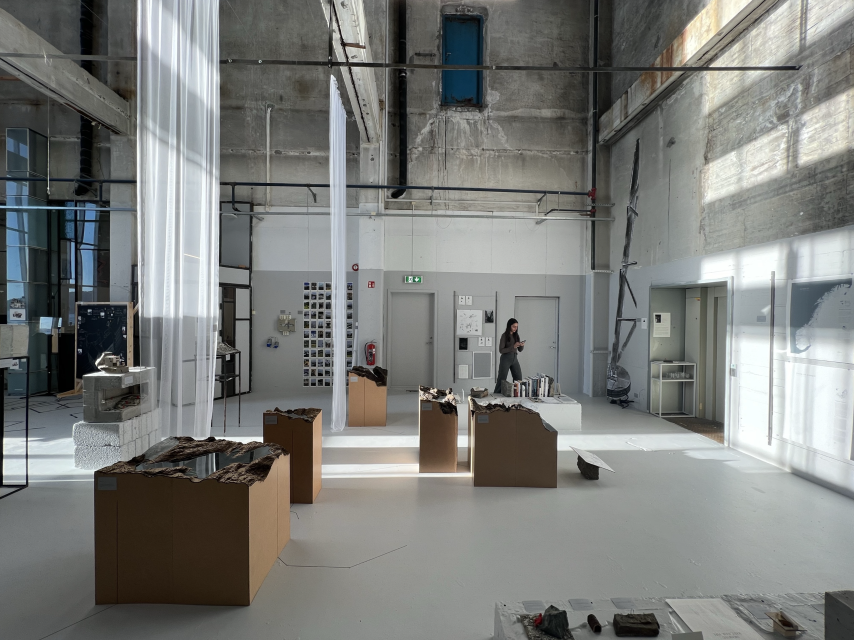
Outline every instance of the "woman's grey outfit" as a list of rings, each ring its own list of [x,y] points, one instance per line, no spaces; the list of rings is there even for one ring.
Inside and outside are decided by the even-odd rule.
[[[508,372],[511,373],[514,381],[521,380],[522,376],[521,366],[518,361],[517,354],[523,350],[524,346],[518,348],[514,347],[515,343],[522,341],[517,334],[511,334],[503,333],[500,339],[499,346],[500,360],[497,381],[494,393],[501,393],[501,382],[507,379]]]

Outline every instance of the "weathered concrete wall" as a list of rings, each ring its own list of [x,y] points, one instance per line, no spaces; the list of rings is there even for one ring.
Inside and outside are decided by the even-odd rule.
[[[802,11],[800,0],[789,0],[776,6],[756,27],[745,34],[715,63],[721,65],[802,64],[800,72],[740,72],[697,75],[656,108],[643,122],[612,147],[612,187],[621,221],[612,228],[612,264],[618,264],[624,230],[624,215],[620,210],[627,196],[635,140],[641,139],[641,217],[636,228],[632,257],[643,266],[829,229],[854,222],[854,198],[850,186],[854,144],[851,117],[854,94],[854,3],[849,0],[810,0],[808,11]]]
[[[652,63],[662,51],[666,47],[677,37],[698,13],[709,4],[710,0],[669,0],[665,3],[658,0],[633,0],[629,2],[622,2],[618,0],[613,3],[613,17],[612,21],[614,36],[611,55],[613,66],[646,66]],[[612,94],[615,98],[621,96],[641,74],[634,72],[621,72],[610,75]]]
[[[524,72],[485,72],[484,108],[454,108],[441,106],[441,71],[417,70],[408,74],[409,184],[587,190],[587,76]],[[589,10],[587,1],[529,0],[523,3],[490,0],[466,3],[466,7],[485,11],[485,64],[585,65],[588,57]],[[441,14],[444,6],[456,6],[441,0],[409,2],[408,13],[407,59],[416,63],[437,63],[441,57]],[[397,177],[397,136],[392,132],[389,176]],[[490,199],[489,194],[437,194],[436,198],[463,199]],[[583,199],[563,199],[561,206],[583,205]],[[495,200],[521,199],[504,193]],[[392,130],[398,122],[397,112],[391,113]],[[405,196],[425,198],[424,191]]]
[[[612,189],[618,220],[612,227],[611,265],[618,266],[625,232],[625,215],[634,145],[640,138],[641,152],[639,211],[631,257],[639,266],[628,273],[640,308],[628,308],[625,317],[649,317],[649,286],[728,280],[732,297],[727,366],[736,365],[727,390],[727,434],[731,445],[843,491],[854,494],[851,460],[854,382],[854,356],[844,349],[843,362],[800,361],[787,344],[789,284],[793,280],[845,275],[853,272],[851,224],[854,220],[854,3],[850,0],[783,0],[715,61],[718,65],[802,64],[801,71],[704,74],[689,80],[611,148]],[[630,372],[638,409],[647,409],[649,365],[648,335],[640,330],[629,345],[621,363]],[[772,351],[769,323],[771,271],[777,272],[774,368],[768,366]],[[834,408],[838,421],[825,418],[832,403],[823,394],[830,388],[840,404]],[[769,418],[769,377],[773,370],[774,414]],[[611,275],[611,310],[616,304],[618,277]],[[772,444],[768,444],[769,419],[773,430]]]
[[[271,180],[275,182],[328,183],[328,157],[329,69],[321,67],[307,67],[223,65],[221,71],[221,175],[223,180],[266,181],[266,102],[275,105],[271,114]],[[258,2],[254,0],[231,0],[220,4],[220,52],[222,58],[263,58],[293,60],[327,60],[327,25],[320,0],[289,0],[285,2]],[[356,183],[359,176],[359,136],[355,121],[348,121],[348,182]],[[274,189],[272,193],[273,205],[280,206],[306,205],[306,189]],[[237,190],[237,199],[263,204],[266,197],[265,189],[244,187]],[[352,118],[352,110],[340,79],[340,72],[335,70],[345,107]],[[318,191],[318,205],[328,206],[328,192]],[[223,198],[230,198],[230,190],[223,189]],[[359,194],[348,194],[352,203]]]

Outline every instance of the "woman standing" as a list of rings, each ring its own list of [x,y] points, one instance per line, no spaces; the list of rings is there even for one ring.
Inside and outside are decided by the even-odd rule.
[[[524,348],[525,341],[521,341],[518,332],[518,322],[514,317],[508,320],[506,329],[499,339],[499,353],[501,354],[497,381],[494,391],[496,394],[501,392],[501,384],[506,378],[509,371],[514,381],[522,380],[522,372],[517,356]]]

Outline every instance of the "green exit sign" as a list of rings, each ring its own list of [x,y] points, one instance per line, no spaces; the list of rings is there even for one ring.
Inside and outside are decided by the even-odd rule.
[[[409,275],[404,277],[404,284],[422,284],[423,280],[422,276],[418,275]]]

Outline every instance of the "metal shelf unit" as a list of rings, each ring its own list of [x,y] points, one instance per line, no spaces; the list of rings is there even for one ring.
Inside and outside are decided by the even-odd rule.
[[[683,361],[652,361],[651,366],[651,391],[657,391],[657,411],[654,410],[654,397],[650,397],[650,413],[662,417],[696,417],[696,363]],[[671,385],[679,385],[679,406],[677,411],[663,411],[665,390]]]

